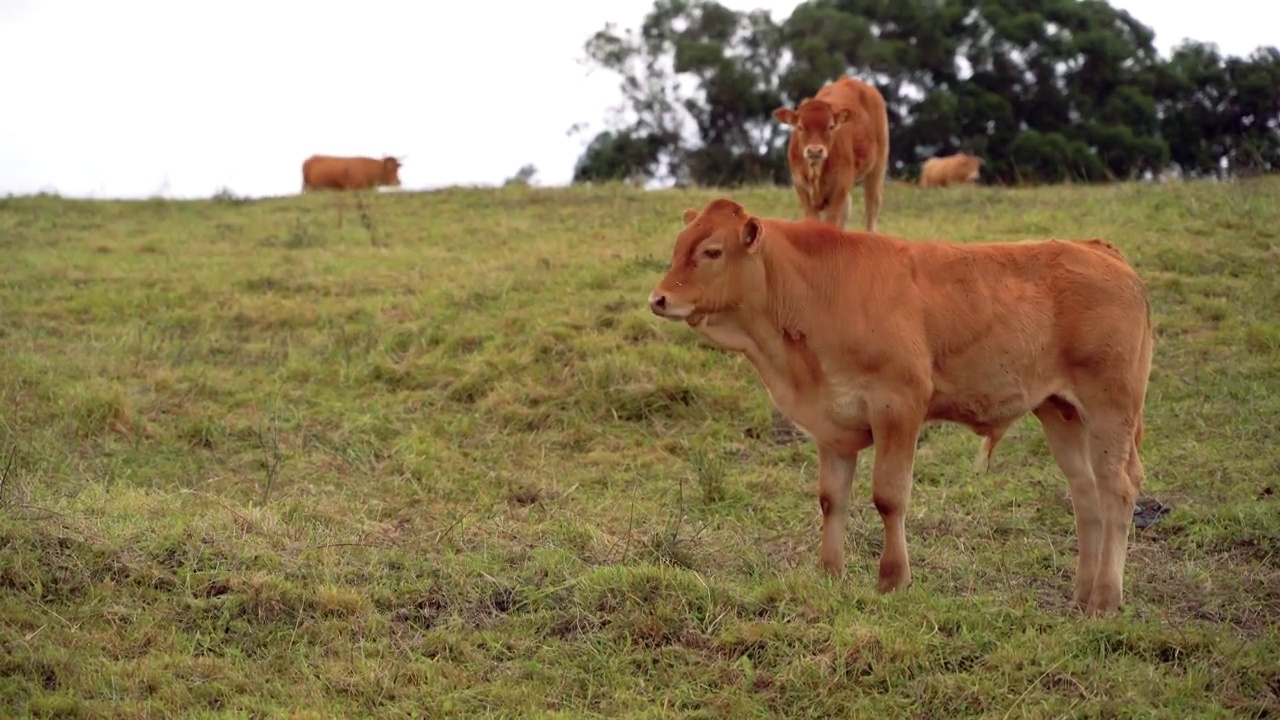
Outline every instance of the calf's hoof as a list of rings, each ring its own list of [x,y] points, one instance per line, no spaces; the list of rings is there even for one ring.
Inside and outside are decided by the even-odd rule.
[[[1101,605],[1090,605],[1083,610],[1083,614],[1088,618],[1102,618],[1119,613],[1120,607],[1109,608]]]
[[[828,554],[824,553],[820,561],[819,565],[822,571],[827,575],[831,577],[841,577],[844,573],[844,560],[843,555],[834,553]]]
[[[1121,591],[1117,588],[1113,587],[1100,586],[1095,589],[1084,606],[1084,614],[1088,617],[1101,617],[1118,613],[1123,604]]]
[[[910,586],[912,580],[909,567],[896,563],[882,563],[879,572],[877,587],[878,592],[882,594],[903,590]]]
[[[1085,587],[1077,586],[1073,594],[1070,602],[1070,606],[1075,609],[1083,612],[1088,608],[1090,601],[1091,587]]]

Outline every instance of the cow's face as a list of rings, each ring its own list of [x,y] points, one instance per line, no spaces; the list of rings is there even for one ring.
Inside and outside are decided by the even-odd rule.
[[[798,143],[804,158],[811,166],[820,166],[829,155],[835,131],[850,119],[852,112],[848,107],[837,111],[826,101],[806,98],[795,110],[785,107],[778,108],[773,112],[776,119],[792,128],[794,141]]]
[[[739,203],[724,199],[715,199],[700,212],[690,208],[683,213],[684,228],[677,237],[670,268],[649,296],[650,309],[655,315],[672,320],[683,320],[696,328],[709,315],[740,306],[743,300],[744,274],[749,266],[757,261],[763,227],[759,219],[749,216]]]
[[[381,184],[389,186],[400,186],[401,182],[398,176],[398,171],[402,166],[400,160],[394,157],[384,157],[382,161],[382,171]]]

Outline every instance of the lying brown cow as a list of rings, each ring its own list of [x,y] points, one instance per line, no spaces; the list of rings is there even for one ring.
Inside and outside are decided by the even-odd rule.
[[[774,111],[774,118],[793,128],[788,146],[788,159],[793,181],[805,218],[822,220],[842,228],[846,226],[853,188],[859,181],[863,182],[866,230],[874,232],[880,210],[888,164],[889,144],[888,120],[885,102],[881,93],[869,84],[846,75],[822,87],[813,99],[805,99],[795,110],[782,106]]]
[[[979,177],[980,169],[984,161],[978,157],[962,153],[958,153],[950,156],[930,158],[924,162],[921,169],[920,187],[946,187],[953,184],[976,181]]]
[[[847,232],[813,221],[792,222],[754,217],[732,200],[716,199],[700,211],[686,210],[669,271],[648,297],[652,313],[688,324],[721,349],[745,353],[776,405],[818,444],[822,565],[832,574],[843,572],[846,515],[858,453],[875,444],[872,498],[885,526],[877,589],[886,592],[906,587],[911,580],[905,528],[917,437],[924,422],[948,420],[995,439],[1028,411],[1039,419],[1057,463],[1069,481],[1080,547],[1073,603],[1092,615],[1114,612],[1121,606],[1127,532],[1144,473],[1139,456],[1145,395],[1152,358],[1153,333],[1146,287],[1115,246],[1101,240],[968,244],[910,242],[890,236]]]
[[[402,160],[394,157],[386,157],[379,159],[367,157],[343,157],[320,155],[313,155],[305,160],[302,166],[303,180],[303,190],[331,189],[340,190],[358,190],[372,188],[379,186],[400,186],[398,171],[402,166]]]

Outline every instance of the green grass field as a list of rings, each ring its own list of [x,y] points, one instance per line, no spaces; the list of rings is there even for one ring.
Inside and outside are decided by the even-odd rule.
[[[890,184],[880,229],[906,237],[972,240],[1105,236],[1125,252],[1151,286],[1158,336],[1147,410],[1145,494],[1174,509],[1131,540],[1123,614],[1093,622],[1068,609],[1076,544],[1067,488],[1032,417],[1012,429],[986,475],[971,468],[980,438],[958,427],[932,426],[920,442],[908,526],[915,585],[886,597],[873,589],[882,530],[867,489],[872,452],[863,453],[851,513],[846,577],[830,581],[818,571],[815,448],[771,439],[769,399],[746,360],[711,349],[687,327],[652,317],[645,298],[664,270],[684,211],[722,193],[611,188],[463,190],[372,197],[372,233],[350,208],[340,230],[331,198],[112,202],[36,197],[0,201],[0,716],[9,717],[1084,717],[1276,717],[1280,708],[1280,178],[1238,183],[922,191]],[[797,204],[789,188],[732,192],[753,213],[794,218]]]

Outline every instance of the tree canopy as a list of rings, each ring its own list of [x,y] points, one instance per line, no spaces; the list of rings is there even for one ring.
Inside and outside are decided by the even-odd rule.
[[[762,182],[789,183],[784,150],[789,131],[770,114],[779,105],[793,106],[845,72],[874,84],[889,105],[891,176],[914,178],[923,160],[964,150],[984,157],[983,178],[996,183],[1127,180],[1174,170],[1191,177],[1250,174],[1280,169],[1280,50],[1263,46],[1247,57],[1224,57],[1213,44],[1185,40],[1165,59],[1154,50],[1154,32],[1126,12],[1096,0],[809,0],[780,23],[764,11],[738,12],[710,0],[658,0],[637,30],[607,25],[586,43],[588,61],[619,76],[625,104],[588,146],[575,167],[575,182],[615,179],[672,179],[678,184],[725,186]]]

